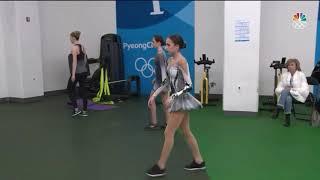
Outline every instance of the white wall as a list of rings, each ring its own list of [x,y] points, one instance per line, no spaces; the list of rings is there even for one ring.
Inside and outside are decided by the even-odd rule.
[[[6,76],[6,61],[5,55],[4,42],[2,41],[0,41],[0,98],[8,97],[7,79]],[[0,39],[4,39],[1,25],[0,28]],[[1,19],[0,21],[0,26],[1,24]]]
[[[50,1],[46,2],[39,2],[40,6],[40,17],[41,35],[43,54],[42,52],[43,63],[44,85],[44,91],[50,91],[66,89],[69,73],[67,57],[70,51],[70,46],[69,35],[71,31],[78,30],[82,32],[80,39],[86,46],[89,58],[91,57],[96,58],[99,56],[100,44],[100,39],[103,34],[112,33],[116,33],[116,12],[115,1],[96,1],[98,2],[86,1],[79,2],[73,1],[69,2],[67,1],[53,2]]]
[[[6,58],[5,45],[4,41],[2,41],[5,37],[4,31],[3,26],[4,28],[4,10],[6,7],[6,2],[2,1],[0,3],[0,42],[0,98],[8,97],[7,76],[6,78]]]
[[[210,74],[209,77],[210,82],[215,82],[216,84],[215,88],[210,88],[210,94],[222,94],[223,76],[223,61],[224,38],[223,40],[224,32],[224,21],[223,17],[224,9],[224,1],[195,1],[195,59],[198,60],[204,52],[208,56],[210,60],[215,59],[215,64],[211,65],[211,69],[209,71]],[[203,69],[203,65],[195,65],[195,80],[194,85],[195,89],[195,93],[199,93],[200,81]]]
[[[314,65],[315,47],[318,7],[318,1],[262,1],[261,26],[261,41],[260,64],[260,74],[259,95],[272,95],[274,86],[273,83],[274,70],[269,67],[272,60],[280,60],[283,56],[288,58],[295,57],[299,59],[301,63],[301,67],[308,77],[312,72]],[[302,12],[306,14],[307,18],[307,27],[302,30],[296,30],[291,25],[292,15],[298,12]]]
[[[8,2],[3,2],[3,3],[5,7],[2,14],[4,38],[6,61],[7,86],[8,88],[8,97],[23,97],[23,93],[22,72],[22,65],[20,62],[20,53],[18,43],[17,29],[16,14],[15,2],[10,1]]]
[[[233,111],[258,112],[258,98],[259,64],[260,27],[261,1],[225,1],[224,22],[225,29],[224,40],[224,67],[223,90],[223,111]],[[240,19],[249,21],[249,41],[243,42],[235,42],[235,21]]]
[[[41,55],[40,32],[40,27],[38,17],[38,2],[14,2],[1,2],[1,35],[2,39],[0,51],[2,50],[1,57],[2,60],[0,61],[3,66],[0,67],[4,69],[1,73],[5,79],[0,82],[6,86],[2,97],[10,97],[25,98],[39,96],[43,95],[42,62]],[[31,23],[25,23],[26,16],[31,17]]]
[[[37,0],[32,2],[15,2],[16,14],[16,19],[17,25],[16,29],[18,40],[18,48],[20,57],[19,58],[22,65],[23,92],[23,98],[33,97],[38,96],[42,96],[44,92],[43,87],[42,59],[42,53],[40,35],[39,9],[39,7]],[[26,22],[26,17],[30,17],[30,22]]]

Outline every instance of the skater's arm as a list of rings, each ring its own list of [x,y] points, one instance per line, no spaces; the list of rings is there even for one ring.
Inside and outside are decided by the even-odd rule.
[[[184,78],[185,84],[184,88],[181,91],[177,92],[179,96],[180,95],[183,94],[181,93],[190,92],[192,89],[192,83],[189,71],[189,69],[187,61],[184,59],[180,59],[178,62],[179,68],[181,71]]]
[[[167,79],[165,79],[162,83],[160,87],[157,89],[155,91],[152,95],[153,98],[156,98],[164,89],[168,87],[169,84]]]
[[[166,61],[167,61],[166,57],[164,53],[160,53],[159,55],[160,61],[161,75],[162,81],[165,81],[167,75],[166,72],[166,67],[167,69],[166,65]]]
[[[182,73],[184,78],[185,82],[191,86],[192,86],[192,82],[190,76],[189,67],[187,61],[185,59],[181,59],[178,61],[178,65],[180,66],[178,66]]]
[[[161,92],[167,87],[168,87],[168,83],[169,85],[167,78],[166,80],[162,82],[161,86],[157,89],[155,91],[150,97],[148,101],[148,106],[151,107],[151,105],[155,100],[156,98],[160,93]]]
[[[156,98],[160,93],[161,92],[166,88],[169,88],[170,87],[166,69],[167,69],[167,65],[166,60],[164,55],[160,55],[165,59],[161,59],[160,61],[161,67],[162,78],[163,80],[160,87],[157,89],[155,91],[152,96],[154,97],[152,98]],[[170,59],[167,60],[170,61]],[[163,63],[165,64],[162,64]]]
[[[189,73],[189,69],[188,64],[185,59],[180,59],[178,62],[178,67],[181,71],[185,82],[185,84],[184,88],[177,92],[173,94],[172,93],[172,97],[180,96],[180,95],[184,93],[189,92],[192,90],[192,83]]]

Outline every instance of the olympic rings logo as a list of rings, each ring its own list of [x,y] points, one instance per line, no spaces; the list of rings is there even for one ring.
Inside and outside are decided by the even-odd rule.
[[[152,65],[151,66],[151,61],[155,59],[154,58],[150,58],[148,61],[142,57],[135,59],[135,69],[142,74],[143,77],[148,78],[152,77],[155,72],[155,71]]]

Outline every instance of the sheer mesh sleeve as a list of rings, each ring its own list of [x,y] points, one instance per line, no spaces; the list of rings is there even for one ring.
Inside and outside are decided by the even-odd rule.
[[[185,82],[190,86],[192,86],[192,82],[191,80],[189,68],[188,64],[186,60],[183,61],[182,60],[180,64],[179,62],[179,68],[181,71],[183,75]]]

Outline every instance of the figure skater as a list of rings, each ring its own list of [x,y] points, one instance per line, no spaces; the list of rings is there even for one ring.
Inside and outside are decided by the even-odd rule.
[[[163,39],[160,35],[154,35],[152,40],[153,46],[153,47],[157,49],[157,53],[154,59],[155,67],[155,78],[152,82],[153,84],[153,88],[150,94],[150,98],[154,94],[155,90],[156,90],[160,87],[162,82],[166,79],[166,70],[167,60],[166,55],[162,47],[163,45],[164,47],[165,43]],[[151,98],[149,101],[148,105],[150,117],[151,121],[149,125],[144,128],[146,129],[158,129],[158,123],[157,118],[155,98]],[[167,101],[169,96],[167,88],[164,88],[162,92],[160,92],[161,98],[162,99],[163,111],[165,115],[165,125],[161,127],[165,129],[167,119],[169,114],[167,110],[168,107],[165,106],[165,102]]]
[[[186,47],[185,43],[180,35],[171,35],[166,40],[166,48],[172,57],[168,61],[167,72],[168,76],[165,82],[152,95],[149,100],[149,102],[153,101],[160,92],[165,88],[169,87],[170,93],[169,99],[166,103],[169,108],[169,117],[167,121],[167,126],[164,133],[165,139],[160,158],[157,163],[146,172],[147,176],[155,177],[164,176],[166,173],[166,164],[174,143],[174,138],[176,130],[180,127],[187,142],[191,150],[193,158],[192,162],[184,167],[185,170],[193,171],[198,170],[202,170],[206,168],[205,163],[200,152],[197,141],[191,131],[189,125],[189,111],[200,108],[202,108],[201,103],[188,92],[192,89],[192,84],[189,72],[188,63],[179,50]]]

